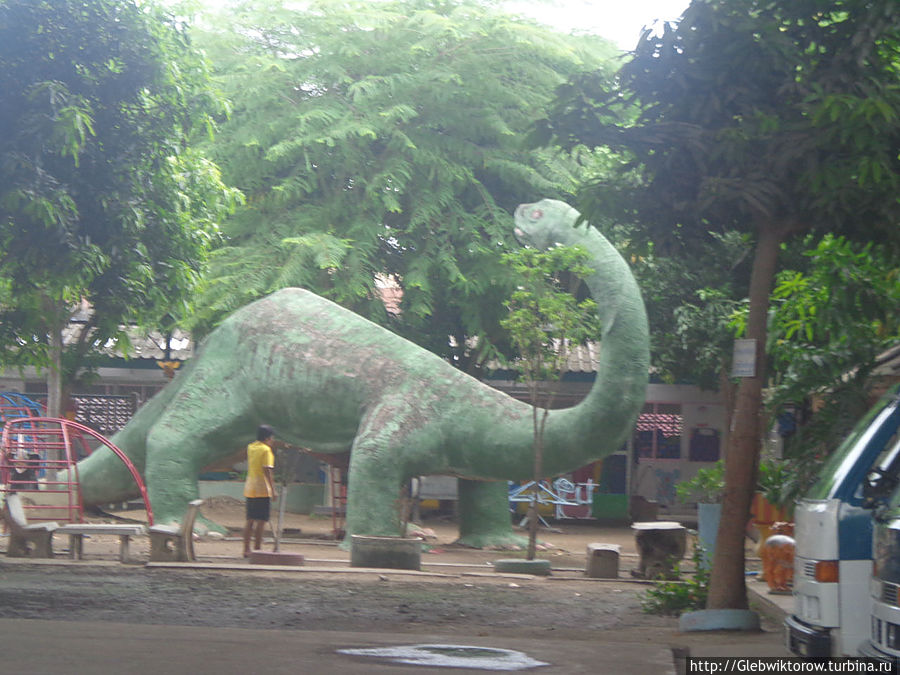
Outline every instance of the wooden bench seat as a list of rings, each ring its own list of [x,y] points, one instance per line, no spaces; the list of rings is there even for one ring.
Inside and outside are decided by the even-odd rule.
[[[119,550],[119,558],[122,563],[129,562],[129,546],[131,537],[146,534],[145,526],[138,524],[77,523],[61,525],[56,529],[56,533],[69,535],[70,545],[70,557],[77,560],[81,560],[83,553],[83,539],[85,535],[100,535],[105,534],[118,536],[120,541]]]
[[[53,534],[60,526],[55,522],[28,523],[20,496],[16,493],[8,493],[5,500],[3,510],[3,517],[9,528],[10,533],[7,551],[7,555],[13,557],[53,558],[52,540]]]

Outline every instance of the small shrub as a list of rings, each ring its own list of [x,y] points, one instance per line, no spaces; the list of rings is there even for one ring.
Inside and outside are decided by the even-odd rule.
[[[659,581],[641,597],[641,609],[646,613],[668,615],[677,615],[687,611],[699,610],[705,608],[708,591],[709,571],[701,564],[703,549],[701,545],[695,545],[692,557],[694,565],[694,570],[689,579],[682,581]],[[676,572],[680,571],[676,565]]]
[[[725,469],[723,460],[719,460],[713,466],[699,469],[693,478],[676,484],[676,491],[678,499],[684,503],[696,502],[703,503],[721,503],[724,493]]]

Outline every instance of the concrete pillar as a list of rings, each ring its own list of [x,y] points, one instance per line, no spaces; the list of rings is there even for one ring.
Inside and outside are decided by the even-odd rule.
[[[618,578],[619,570],[620,546],[615,544],[593,543],[589,543],[587,549],[586,576],[594,578]]]

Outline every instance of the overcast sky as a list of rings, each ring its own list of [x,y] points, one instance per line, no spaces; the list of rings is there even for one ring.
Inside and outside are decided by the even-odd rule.
[[[576,30],[600,35],[612,41],[622,49],[630,51],[635,47],[643,27],[654,24],[658,20],[676,20],[690,3],[690,0],[508,0],[504,4],[508,10],[530,16],[545,24],[564,31]],[[231,0],[204,0],[210,6],[229,4]]]
[[[541,0],[511,0],[507,5],[514,11],[534,17],[543,23],[565,30],[575,29],[598,34],[611,40],[624,50],[632,50],[636,45],[643,26],[651,25],[657,20],[676,20],[690,3],[690,0],[552,0],[545,2]]]

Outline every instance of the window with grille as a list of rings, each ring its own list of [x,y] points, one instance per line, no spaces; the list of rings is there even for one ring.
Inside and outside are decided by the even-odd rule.
[[[634,447],[637,457],[643,459],[679,459],[681,455],[681,440],[683,432],[683,416],[680,404],[646,403],[637,421],[634,436]]]

